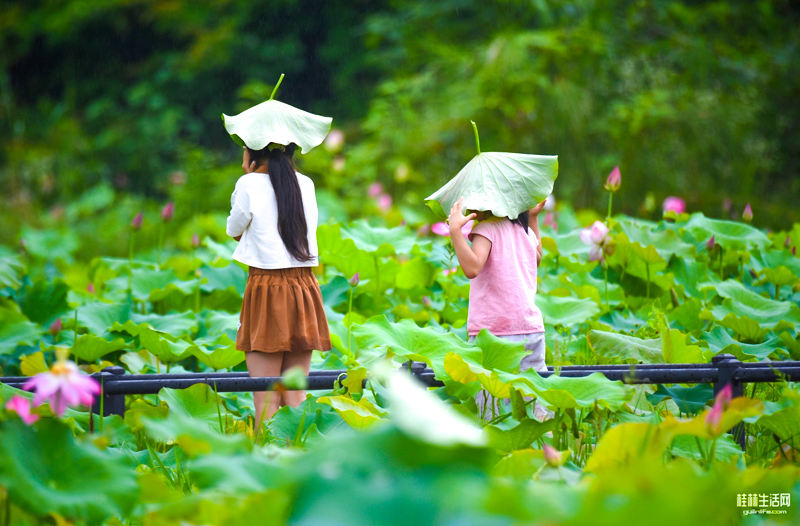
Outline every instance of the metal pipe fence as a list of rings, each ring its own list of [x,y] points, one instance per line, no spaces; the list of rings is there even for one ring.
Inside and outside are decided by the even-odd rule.
[[[727,385],[731,384],[733,397],[743,396],[745,383],[785,381],[800,381],[800,361],[743,363],[731,354],[721,354],[714,357],[711,363],[701,364],[574,365],[570,366],[548,367],[548,371],[539,373],[543,378],[555,375],[574,378],[600,373],[610,380],[618,380],[628,384],[713,384],[714,396]],[[162,388],[183,389],[199,383],[207,384],[219,392],[270,391],[281,381],[280,377],[250,377],[247,372],[153,374],[127,375],[122,367],[113,366],[93,375],[102,385],[103,414],[107,416],[114,414],[122,416],[125,410],[125,395],[158,393]],[[345,380],[347,371],[333,370],[314,370],[306,377],[308,390],[332,389],[337,380]],[[424,363],[414,362],[404,367],[425,386],[435,387],[444,385]],[[730,431],[744,451],[746,441],[743,424],[739,424]],[[0,382],[20,389],[28,377],[2,377]],[[91,410],[96,413],[100,413],[100,396]]]

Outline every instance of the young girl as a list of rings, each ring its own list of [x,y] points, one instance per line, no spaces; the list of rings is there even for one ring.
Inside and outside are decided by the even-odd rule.
[[[245,147],[242,167],[245,174],[237,182],[231,200],[231,213],[227,220],[227,233],[239,242],[232,258],[249,266],[249,270],[235,348],[245,352],[250,377],[277,377],[292,366],[301,366],[308,375],[313,350],[331,350],[329,331],[319,286],[311,268],[317,265],[317,247],[316,234],[318,215],[313,182],[307,177],[295,171],[292,158],[296,145],[283,146],[271,143],[264,149],[255,151]],[[305,398],[305,391],[271,392],[264,419],[271,417],[281,405],[298,406]],[[257,421],[261,421],[268,392],[261,391],[254,394]]]
[[[542,314],[535,304],[537,285],[537,269],[542,256],[538,216],[544,206],[544,202],[512,219],[495,217],[486,212],[471,213],[467,216],[462,215],[462,197],[451,208],[448,221],[451,236],[459,263],[471,282],[467,328],[471,341],[475,338],[480,330],[485,328],[494,335],[513,342],[525,342],[525,349],[530,353],[521,360],[520,372],[533,368],[538,372],[547,370],[545,363],[545,336]],[[479,220],[469,235],[472,246],[468,245],[460,229],[473,217]],[[537,406],[535,412],[537,418],[543,419],[548,413],[542,408]],[[481,395],[477,399],[479,409],[483,412],[484,399]]]

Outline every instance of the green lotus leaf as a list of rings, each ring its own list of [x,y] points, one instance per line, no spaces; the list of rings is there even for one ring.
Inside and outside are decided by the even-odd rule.
[[[528,370],[522,373],[516,374],[503,371],[496,372],[499,380],[518,389],[524,396],[535,396],[542,399],[550,406],[562,408],[586,408],[593,407],[595,403],[616,410],[632,398],[634,391],[632,387],[626,385],[619,381],[611,381],[599,373],[594,373],[588,376],[576,378],[553,375],[544,378],[534,371]]]
[[[720,280],[717,274],[709,271],[707,264],[682,258],[672,258],[666,270],[673,275],[675,284],[683,288],[683,292],[688,296],[696,298],[703,298],[703,295],[698,288],[698,284],[703,283],[715,283]]]
[[[554,419],[550,419],[543,423],[532,419],[525,419],[515,427],[509,430],[503,430],[495,426],[487,426],[490,446],[502,452],[511,452],[527,448],[535,441],[547,432],[554,430],[556,423]]]
[[[287,440],[292,441],[297,434],[302,423],[303,428],[299,432],[304,435],[313,424],[321,432],[326,434],[346,424],[329,404],[322,404],[309,393],[303,403],[296,408],[288,406],[281,407],[267,424],[269,428],[270,435],[280,440]]]
[[[62,261],[67,264],[72,264],[74,261],[73,254],[77,251],[80,246],[80,240],[78,235],[72,230],[58,230],[54,229],[38,230],[26,225],[22,227],[21,237],[25,243],[25,248],[27,252],[36,257],[46,261]]]
[[[723,353],[729,353],[734,355],[742,361],[767,360],[769,356],[777,350],[783,347],[781,338],[777,336],[768,339],[762,343],[754,344],[741,343],[735,340],[721,327],[715,327],[710,331],[704,333],[703,339],[707,341],[711,350],[716,354]]]
[[[130,321],[137,325],[146,324],[159,331],[167,332],[173,336],[181,336],[191,334],[197,330],[197,323],[194,312],[189,311],[183,312],[176,312],[165,314],[158,314],[154,313],[148,314],[131,313]]]
[[[377,408],[364,397],[358,402],[345,396],[326,396],[318,399],[317,403],[330,405],[341,417],[348,425],[355,429],[363,430],[368,428],[380,421],[385,413]]]
[[[618,217],[617,223],[630,241],[637,243],[643,247],[652,246],[662,259],[669,260],[674,254],[683,259],[694,259],[696,252],[695,246],[682,240],[675,231],[670,229],[658,230],[659,226],[654,227],[637,219],[625,217]]]
[[[41,336],[43,331],[41,326],[30,321],[22,314],[14,310],[0,308],[0,355],[9,353],[15,350],[19,344],[25,344],[32,345],[36,343]]]
[[[318,226],[317,235],[320,262],[332,266],[338,270],[348,279],[358,272],[361,279],[370,279],[374,277],[376,272],[376,265],[380,265],[370,253],[357,247],[356,243],[352,239],[346,238],[342,235],[340,225],[323,225]]]
[[[113,515],[127,517],[136,503],[139,492],[134,471],[127,466],[121,455],[97,449],[93,444],[76,442],[72,432],[67,426],[57,420],[45,418],[34,427],[24,425],[19,419],[7,420],[0,428],[0,485],[4,486],[14,504],[37,516],[47,516],[52,512],[90,524],[100,524]]]
[[[47,326],[58,317],[71,309],[66,300],[69,287],[62,279],[56,279],[51,282],[39,278],[30,286],[25,287],[20,290],[17,297],[17,302],[22,312],[32,321]]]
[[[581,299],[570,297],[561,297],[541,294],[543,295],[537,295],[536,302],[542,313],[545,323],[550,325],[567,327],[582,324],[600,312],[599,306],[591,299],[587,298]]]
[[[0,245],[0,288],[10,287],[17,290],[21,284],[20,278],[25,273],[25,265],[21,256],[4,246]]]
[[[661,351],[661,339],[643,339],[633,336],[598,330],[591,330],[588,335],[588,340],[591,347],[598,355],[619,360],[646,363],[663,363],[663,355]]]
[[[76,357],[89,362],[94,362],[109,353],[127,348],[126,342],[121,337],[110,342],[100,337],[89,334],[79,336],[70,352]]]
[[[197,346],[193,344],[174,337],[164,332],[155,330],[145,325],[139,325],[139,340],[142,347],[159,358],[164,363],[168,365],[179,361],[197,352]]]
[[[696,414],[700,412],[714,396],[713,390],[711,386],[706,384],[699,384],[691,387],[671,386],[658,385],[655,392],[646,394],[648,401],[655,405],[665,398],[671,398],[676,404],[682,413],[691,414]]]
[[[246,282],[246,274],[242,268],[236,264],[231,263],[224,267],[214,267],[206,265],[202,266],[199,270],[204,282],[200,287],[203,292],[212,292],[216,290],[223,290],[232,289],[241,297],[244,293]]]
[[[220,345],[212,349],[199,345],[192,346],[192,353],[200,362],[216,371],[223,369],[229,369],[237,365],[245,360],[245,353],[241,351],[236,350],[234,341],[230,340],[227,335],[223,334],[217,338],[216,344]],[[194,343],[199,344],[198,339]]]
[[[669,451],[674,457],[679,457],[698,461],[702,460],[707,453],[706,451],[701,451],[698,445],[698,441],[693,436],[687,435],[679,435],[674,438]],[[734,460],[742,456],[744,452],[738,444],[731,437],[731,435],[724,435],[716,439],[714,447],[714,456],[716,460],[726,462]]]
[[[178,279],[173,268],[159,270],[134,268],[131,283],[131,290],[134,298],[146,299],[152,302],[162,300],[174,292],[184,295],[190,295],[195,292],[199,279],[185,280]],[[127,291],[128,285],[128,276],[120,276],[106,282],[107,291]]]
[[[767,236],[757,229],[745,223],[707,218],[701,213],[695,213],[683,227],[687,231],[699,241],[704,242],[713,236],[716,243],[726,250],[750,249],[754,248],[763,249],[769,246],[771,242]]]
[[[494,216],[501,217],[515,218],[522,212],[532,208],[552,193],[554,182],[558,174],[558,156],[553,156],[491,152],[482,154],[478,145],[478,154],[455,177],[425,200],[434,212],[441,217],[446,217],[454,203],[463,197],[463,205],[467,210],[490,211]],[[431,201],[440,205],[431,207]],[[477,141],[477,128],[475,130]]]
[[[130,309],[130,305],[121,303],[107,303],[99,301],[88,303],[77,308],[77,318],[79,327],[86,327],[90,333],[99,336],[105,335],[111,330],[115,323],[123,324],[129,320],[131,315]],[[72,319],[74,316],[74,312],[65,316],[66,319]]]
[[[703,309],[702,301],[696,298],[692,298],[682,303],[676,308],[666,314],[670,322],[679,328],[690,332],[703,329],[706,323],[703,319],[700,318],[700,314]]]
[[[141,421],[145,424],[145,431],[149,438],[160,441],[171,441],[180,446],[191,457],[212,452],[230,455],[247,452],[252,448],[252,442],[243,434],[220,434],[219,429],[219,420],[211,424],[183,414],[171,412],[165,419],[153,419],[146,417],[141,417]]]
[[[742,338],[745,342],[757,343],[762,342],[771,330],[762,328],[760,324],[756,321],[751,319],[746,316],[738,317],[733,313],[729,313],[722,320],[716,321],[720,326],[731,329]]]
[[[357,247],[377,257],[381,257],[398,254],[410,255],[415,247],[430,250],[432,244],[431,240],[421,239],[405,226],[390,228],[372,226],[363,220],[358,220],[340,229],[342,239],[352,239]]]
[[[197,384],[185,389],[176,389],[164,388],[159,391],[158,398],[167,403],[170,409],[170,414],[179,413],[187,417],[200,420],[219,431],[218,406],[217,408],[218,395],[214,393],[213,388],[205,384]]]
[[[788,443],[795,449],[800,449],[800,407],[793,405],[792,406],[779,410],[770,414],[761,416],[757,421],[758,424],[762,425],[771,431],[781,439],[781,441]]]
[[[758,322],[763,328],[774,329],[779,326],[794,325],[800,324],[800,308],[794,302],[781,302],[763,297],[749,289],[738,281],[729,279],[714,286],[714,291],[726,300],[720,305],[714,306],[711,310],[715,320],[722,321],[728,314],[732,313],[738,317],[745,316]]]
[[[306,153],[323,142],[330,129],[333,118],[315,115],[273,99],[274,96],[283,78],[283,74],[275,88],[270,99],[235,116],[221,115],[226,129],[236,143],[254,150],[261,150],[271,143],[286,145],[294,143],[300,147],[301,153]]]
[[[421,257],[415,257],[401,265],[395,277],[395,282],[397,289],[404,290],[409,290],[418,287],[429,287],[434,279],[435,268],[432,264]]]
[[[587,298],[591,299],[600,306],[605,305],[606,296],[605,289],[606,285],[603,279],[596,278],[586,271],[571,273],[566,273],[559,276],[560,283],[566,286],[577,294],[579,298]],[[613,307],[622,304],[626,298],[623,289],[617,284],[607,283],[609,305]]]

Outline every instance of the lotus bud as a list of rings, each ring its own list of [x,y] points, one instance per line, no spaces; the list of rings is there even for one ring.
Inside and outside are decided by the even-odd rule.
[[[144,213],[140,212],[134,218],[131,223],[131,230],[134,232],[141,230],[143,222],[143,214]]]
[[[753,218],[753,214],[752,209],[750,203],[747,203],[744,210],[742,214],[742,218],[745,222],[749,223],[751,222]]]
[[[425,296],[422,299],[423,304],[426,308],[430,308],[432,304],[431,300],[429,297]]]
[[[191,244],[193,248],[198,248],[200,245],[200,241],[199,236],[195,233],[194,235],[193,233],[191,240]]]
[[[377,207],[383,212],[387,212],[391,208],[392,204],[392,198],[389,194],[383,193],[378,196],[377,201]]]
[[[378,197],[383,191],[383,187],[381,183],[377,182],[375,182],[370,185],[368,189],[368,195],[371,197]]]
[[[356,272],[349,281],[350,286],[352,287],[356,287],[359,283],[360,279],[359,276],[359,272]]]
[[[706,415],[705,419],[705,423],[707,427],[712,433],[717,434],[719,426],[721,422],[723,411],[723,407],[721,403],[717,401],[715,401],[714,405],[710,411]]]
[[[715,398],[715,405],[719,403],[722,406],[723,410],[729,408],[732,398],[732,387],[730,383],[727,383],[717,394]]]
[[[707,241],[706,245],[706,249],[709,253],[710,252],[714,249],[715,245],[715,236],[711,235],[713,236]]]
[[[751,274],[752,279],[757,279],[757,274],[751,267],[749,270],[750,276]]]
[[[93,283],[89,283],[87,286],[87,292],[89,292],[91,294],[95,294],[96,291],[94,286]]]
[[[174,202],[169,202],[162,210],[161,215],[162,219],[165,223],[169,223],[173,218],[175,209]]]
[[[673,196],[669,196],[663,202],[662,206],[664,213],[671,211],[673,211],[677,214],[683,214],[686,210],[686,205],[684,200],[678,197]]]
[[[620,171],[618,166],[616,166],[609,175],[606,182],[604,186],[605,189],[612,192],[612,193],[616,193],[620,187],[621,183],[621,176]]]
[[[543,449],[544,457],[547,463],[552,466],[557,466],[561,464],[561,456],[557,450],[548,444],[544,444]]]
[[[49,331],[51,335],[57,335],[62,329],[62,322],[60,318],[57,318],[49,327]]]
[[[677,294],[674,288],[670,287],[670,292],[673,308],[677,308],[680,306],[680,302]]]

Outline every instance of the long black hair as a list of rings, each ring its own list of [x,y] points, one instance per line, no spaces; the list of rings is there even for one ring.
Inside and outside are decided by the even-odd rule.
[[[519,214],[519,215],[516,219],[512,219],[511,222],[518,225],[523,227],[527,234],[529,226],[529,210],[526,210]]]
[[[269,177],[275,193],[278,212],[278,228],[280,236],[288,252],[298,261],[307,262],[316,258],[310,254],[308,242],[308,229],[303,204],[301,190],[297,178],[292,158],[297,145],[293,143],[283,149],[274,146],[271,152],[267,146],[261,150],[255,151],[248,148],[250,159],[260,166],[266,158]]]

